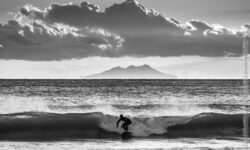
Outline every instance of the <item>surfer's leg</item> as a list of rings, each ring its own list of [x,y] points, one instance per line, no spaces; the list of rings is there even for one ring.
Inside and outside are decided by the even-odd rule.
[[[127,130],[128,130],[128,126],[132,123],[130,121],[125,123],[126,129]]]
[[[126,130],[128,130],[128,127],[126,123],[124,123],[123,125],[122,123],[122,128]]]
[[[127,129],[128,131],[128,126],[127,125],[124,126],[126,131]]]
[[[128,125],[129,124],[125,123],[124,122],[123,127],[127,132],[128,128]]]

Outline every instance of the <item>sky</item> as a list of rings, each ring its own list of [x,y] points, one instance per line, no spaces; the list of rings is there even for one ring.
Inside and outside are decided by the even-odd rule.
[[[210,23],[218,23],[223,25],[227,27],[237,28],[244,24],[249,22],[250,10],[249,5],[250,7],[250,0],[137,0],[142,4],[148,8],[153,8],[169,17],[173,17],[182,22],[188,21],[192,19],[197,19],[206,21]],[[19,8],[28,3],[32,4],[40,8],[45,8],[51,3],[57,3],[64,4],[72,2],[73,3],[78,4],[82,2],[82,0],[70,0],[72,1],[66,0],[1,0],[0,11],[2,17],[0,17],[1,20],[6,20],[11,19],[7,17],[8,12],[15,12],[19,10]],[[90,2],[99,5],[102,11],[107,7],[108,7],[115,3],[120,3],[124,0],[87,0]],[[6,17],[2,16],[6,15]]]
[[[136,1],[130,0],[89,0],[88,2],[80,0],[45,0],[41,1],[35,0],[0,0],[0,78],[78,78],[97,73],[118,66],[140,65],[147,64],[165,73],[175,75],[179,78],[190,79],[214,79],[242,78],[244,75],[244,58],[242,55],[242,40],[244,35],[250,28],[250,0],[244,0],[140,0]]]

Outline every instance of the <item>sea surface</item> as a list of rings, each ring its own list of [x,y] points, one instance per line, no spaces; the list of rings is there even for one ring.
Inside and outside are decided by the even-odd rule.
[[[250,103],[246,95],[242,80],[5,80],[0,80],[0,149],[7,150],[44,150],[71,149],[69,150],[88,149],[244,149],[246,146],[242,137],[243,119],[243,114],[250,113],[249,108]],[[129,126],[130,136],[125,138],[121,136],[124,131],[120,128],[116,128],[116,123],[121,113],[132,120],[132,124]]]

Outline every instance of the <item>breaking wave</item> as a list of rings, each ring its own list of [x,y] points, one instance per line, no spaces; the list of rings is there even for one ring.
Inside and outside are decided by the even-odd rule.
[[[58,140],[81,139],[107,139],[105,138],[114,139],[121,138],[121,135],[124,131],[120,128],[116,128],[116,122],[119,118],[116,116],[103,114],[98,112],[92,113],[76,113],[62,114],[39,112],[22,112],[24,113],[4,114],[0,115],[0,140]],[[132,120],[132,124],[128,128],[134,138],[170,138],[193,137],[219,137],[223,138],[230,137],[241,137],[242,133],[242,114],[233,114],[204,113],[194,116],[174,116],[154,117],[148,118],[132,117],[126,116]]]

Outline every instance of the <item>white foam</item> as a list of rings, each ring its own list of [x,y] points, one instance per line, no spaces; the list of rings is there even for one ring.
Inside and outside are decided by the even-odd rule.
[[[167,118],[152,118],[148,119],[142,118],[133,118],[129,116],[125,116],[133,120],[132,124],[130,125],[129,126],[129,132],[131,132],[133,136],[142,137],[146,137],[155,134],[162,134],[167,133],[167,127],[171,125],[177,124],[181,124],[185,123],[191,119],[187,117],[172,117],[165,119]],[[123,133],[124,131],[123,129],[119,127],[118,129],[116,126],[116,121],[120,118],[116,117],[110,116],[105,116],[102,120],[100,126],[107,131],[112,132]]]
[[[228,114],[245,113],[240,107],[232,110],[228,109],[212,108],[207,105],[200,105],[191,103],[189,104],[182,102],[178,104],[178,98],[175,103],[174,100],[168,100],[164,103],[156,103],[162,101],[162,100],[157,101],[152,104],[148,104],[145,106],[139,104],[137,105],[132,105],[136,103],[129,104],[131,105],[121,104],[127,107],[117,107],[120,103],[114,105],[109,103],[105,104],[101,103],[95,104],[90,105],[89,103],[85,104],[85,99],[80,102],[74,102],[74,99],[64,99],[49,97],[29,96],[31,97],[13,96],[0,96],[0,114],[4,114],[24,112],[32,112],[30,111],[38,112],[59,113],[63,114],[68,113],[84,113],[101,112],[101,113],[115,116],[119,116],[121,114],[129,115],[133,117],[147,117],[170,116],[191,116],[196,115],[202,113],[221,113]],[[107,102],[104,99],[103,102]]]
[[[242,141],[225,140],[207,139],[194,139],[185,138],[181,139],[160,139],[154,140],[150,139],[136,140],[132,140],[124,142],[117,140],[92,140],[74,141],[52,142],[1,142],[0,147],[4,150],[35,150],[33,149],[40,150],[60,150],[64,149],[81,150],[85,149],[92,150],[97,150],[95,149],[102,150],[110,149],[123,150],[128,149],[132,150],[137,149],[164,149],[169,150],[176,149],[181,150],[192,149],[219,149],[223,150],[234,149],[243,149],[243,145]]]
[[[44,101],[39,97],[28,97],[30,98],[25,97],[9,96],[7,97],[0,97],[0,114],[8,114],[12,113],[27,112],[36,111],[45,112],[49,112],[50,110],[47,106],[46,102]]]

